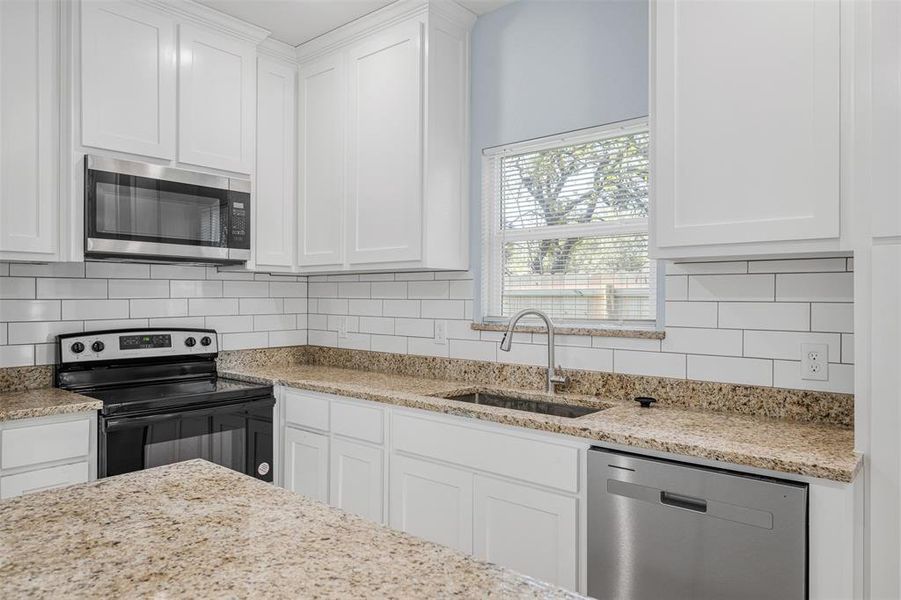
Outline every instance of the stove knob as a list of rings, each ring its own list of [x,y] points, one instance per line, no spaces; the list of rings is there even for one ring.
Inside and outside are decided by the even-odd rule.
[[[81,342],[76,342],[71,345],[71,351],[76,354],[78,354],[84,351],[85,347],[83,343]]]
[[[196,343],[196,341],[194,337],[187,337],[184,342],[187,347],[194,347]]]
[[[93,343],[91,347],[93,351],[98,353],[103,351],[105,347],[104,343],[103,342],[98,340]]]
[[[200,342],[202,346],[209,346],[212,342],[211,338],[207,336],[205,336],[201,338]]]

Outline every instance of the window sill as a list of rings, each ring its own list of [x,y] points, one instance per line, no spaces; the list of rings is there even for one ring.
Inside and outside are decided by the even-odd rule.
[[[615,337],[660,340],[665,339],[665,331],[645,329],[605,328],[583,327],[554,327],[555,335],[565,335],[603,337]],[[497,323],[474,323],[470,324],[473,330],[480,331],[490,331],[501,332],[506,331],[508,325]],[[514,328],[514,332],[546,334],[546,329],[542,326],[519,325]]]

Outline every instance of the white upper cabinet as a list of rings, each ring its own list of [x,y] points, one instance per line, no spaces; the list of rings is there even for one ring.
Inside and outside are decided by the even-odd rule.
[[[805,0],[723,2],[719,0],[662,0],[652,3],[652,90],[651,104],[653,243],[657,257],[718,256],[733,254],[766,254],[796,250],[837,250],[840,233],[840,3]]]
[[[252,173],[254,143],[256,52],[254,44],[190,25],[179,25],[179,95],[178,162],[240,173]]]
[[[304,64],[299,75],[298,122],[299,149],[298,192],[298,262],[301,267],[313,266],[339,268],[343,264],[344,136],[346,121],[346,79],[342,54],[338,53]]]
[[[59,258],[59,84],[59,3],[48,1],[13,0],[0,2],[0,260],[30,260],[47,261]]]
[[[176,22],[170,16],[130,3],[90,1],[81,4],[82,145],[165,159],[175,159],[176,107]]]
[[[291,271],[294,264],[295,218],[295,120],[296,68],[292,65],[269,57],[259,57],[257,68],[257,99],[255,207],[255,260],[257,268],[264,268],[276,271]]]
[[[299,97],[299,264],[304,272],[367,271],[417,269],[467,269],[469,265],[467,164],[468,148],[469,32],[475,16],[453,3],[437,3],[410,0],[398,2],[299,47],[300,74]]]
[[[348,52],[350,120],[348,124],[347,207],[348,262],[352,265],[393,262],[416,261],[422,257],[422,102],[423,90],[421,82],[423,48],[422,22],[411,20],[389,28],[351,47]]]

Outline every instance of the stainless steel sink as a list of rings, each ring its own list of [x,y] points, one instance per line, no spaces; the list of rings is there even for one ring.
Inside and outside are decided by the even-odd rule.
[[[480,391],[478,392],[469,392],[436,396],[441,398],[463,402],[542,414],[571,418],[579,417],[601,411],[607,407],[592,407],[572,405],[498,393]]]

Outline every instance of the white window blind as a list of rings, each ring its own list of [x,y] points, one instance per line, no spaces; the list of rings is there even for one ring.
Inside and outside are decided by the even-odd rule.
[[[652,327],[656,317],[656,264],[648,258],[648,126],[644,119],[578,132],[574,134],[486,150],[483,159],[483,237],[482,310],[485,320],[502,320],[527,307],[539,308],[561,323]]]

